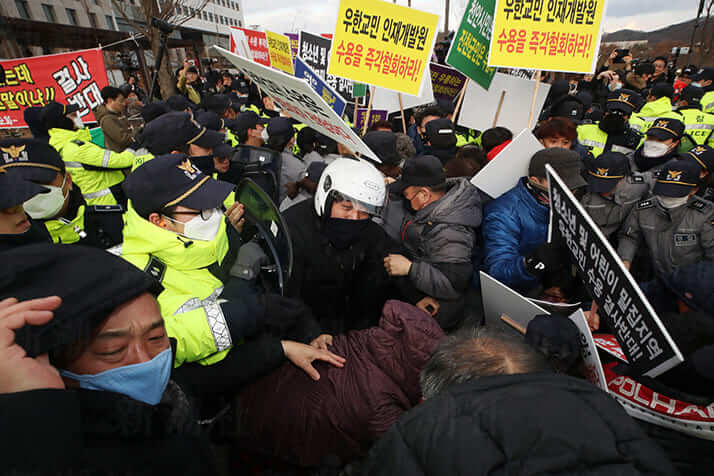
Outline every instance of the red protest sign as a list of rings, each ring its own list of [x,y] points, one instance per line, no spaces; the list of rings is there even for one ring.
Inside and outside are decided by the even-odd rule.
[[[0,65],[5,71],[5,82],[0,84],[0,128],[11,128],[28,127],[23,118],[26,107],[42,106],[53,100],[62,103],[71,103],[80,106],[79,116],[86,122],[96,122],[91,110],[103,102],[100,93],[101,89],[109,84],[101,48],[66,53],[0,61]]]
[[[242,32],[245,38],[246,45],[240,45],[236,44],[236,40],[242,42],[243,40],[240,36],[231,34],[230,39],[231,42],[230,47],[231,52],[242,51],[246,46],[250,51],[250,53],[254,62],[270,67],[271,65],[267,37],[264,32],[238,27],[232,27],[232,30],[238,30]]]

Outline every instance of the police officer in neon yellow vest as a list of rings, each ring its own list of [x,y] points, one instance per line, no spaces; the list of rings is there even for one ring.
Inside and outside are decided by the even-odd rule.
[[[639,172],[644,172],[650,170],[654,171],[658,170],[663,164],[676,157],[683,139],[685,127],[681,120],[671,118],[657,118],[647,132],[642,146],[638,148],[633,157],[634,164]]]
[[[698,145],[707,145],[714,146],[714,114],[709,114],[702,111],[701,101],[704,95],[704,90],[696,86],[689,85],[680,92],[677,112],[682,115],[682,119],[685,125],[685,133]]]
[[[698,73],[692,77],[692,85],[700,87],[704,90],[704,94],[701,100],[702,109],[704,112],[714,114],[714,67],[706,67],[701,69],[700,69]]]
[[[653,85],[646,99],[647,102],[643,105],[640,111],[632,114],[629,121],[632,128],[644,135],[657,118],[669,118],[682,120],[682,116],[677,112],[673,111],[673,106],[671,101],[674,94],[674,90],[671,84],[664,82],[658,82]]]
[[[632,158],[641,141],[641,134],[635,130],[631,128],[628,121],[633,113],[639,109],[643,102],[641,96],[636,92],[625,89],[620,89],[610,94],[608,99],[604,116],[597,124],[581,124],[577,129],[579,143],[585,147],[596,157],[606,151],[620,152]]]
[[[119,205],[87,205],[78,186],[74,183],[71,175],[66,171],[64,163],[56,150],[43,141],[32,139],[8,139],[0,142],[0,169],[13,173],[17,177],[36,184],[45,186],[47,192],[35,196],[24,203],[25,212],[33,219],[33,223],[45,228],[54,243],[65,244],[79,244],[107,249],[120,243],[122,238],[123,208]]]
[[[49,142],[60,154],[75,183],[81,188],[85,200],[91,205],[112,205],[124,203],[125,198],[121,190],[121,184],[125,176],[121,169],[129,169],[132,165],[135,155],[129,150],[118,153],[100,147],[91,142],[91,135],[89,129],[83,126],[78,114],[79,107],[73,104],[69,105],[52,102],[43,107],[41,115],[42,122],[49,132]]]

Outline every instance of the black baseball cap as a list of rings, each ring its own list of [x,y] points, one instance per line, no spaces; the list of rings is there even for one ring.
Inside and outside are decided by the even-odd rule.
[[[692,81],[710,80],[714,80],[714,67],[706,67],[701,69],[693,76],[691,78]]]
[[[141,110],[141,116],[145,123],[148,123],[160,116],[173,110],[166,103],[162,101],[158,101],[156,102],[150,103],[143,106]]]
[[[617,152],[604,152],[596,158],[590,158],[586,160],[587,174],[586,178],[588,185],[588,191],[595,193],[607,193],[613,190],[620,180],[630,173],[629,159],[624,154]]]
[[[682,197],[688,195],[693,189],[697,187],[700,179],[700,165],[693,161],[685,160],[680,160],[676,158],[670,160],[664,164],[658,174],[656,182],[653,191],[653,195],[660,195],[666,197]]]
[[[171,153],[171,151],[180,149],[187,144],[195,144],[205,148],[213,148],[224,141],[224,134],[205,128],[193,119],[190,113],[177,111],[162,115],[146,125],[142,136],[144,145],[154,155],[162,155]]]
[[[180,205],[197,210],[204,210],[219,207],[234,188],[233,184],[215,180],[202,172],[191,162],[190,157],[184,154],[169,154],[157,157],[140,166],[125,179],[122,186],[133,207],[139,215],[146,218],[153,212],[158,212],[167,207]]]
[[[714,171],[714,150],[712,147],[705,145],[699,145],[685,153],[680,155],[680,158],[686,160],[694,160],[701,168],[703,170],[710,172]]]
[[[663,81],[661,81],[656,83],[651,87],[650,91],[650,95],[658,98],[665,97],[672,99],[674,95],[674,89],[672,85]]]
[[[584,116],[586,108],[579,98],[574,96],[566,95],[556,101],[551,108],[549,116],[552,117],[565,117],[575,121],[580,121]]]
[[[233,120],[231,129],[236,132],[240,132],[251,129],[255,129],[258,124],[265,126],[269,120],[265,118],[260,116],[255,112],[250,110],[248,111],[242,112]]]
[[[58,173],[65,174],[65,164],[58,152],[46,142],[35,139],[22,139],[14,138],[0,141],[0,169],[14,172],[16,176],[26,180],[38,183],[48,183],[54,181]]]
[[[267,131],[268,137],[273,137],[290,136],[294,134],[293,123],[290,119],[278,116],[270,119],[267,124]]]
[[[201,126],[205,127],[210,130],[217,131],[221,129],[225,128],[225,122],[217,113],[210,111],[203,111],[196,114],[196,120]]]
[[[682,76],[689,76],[694,75],[697,71],[697,67],[694,65],[686,65],[682,70]]]
[[[187,109],[193,110],[196,106],[184,96],[179,94],[167,98],[166,104],[172,111],[184,111]]]
[[[426,135],[432,147],[436,149],[450,149],[456,146],[457,140],[455,132],[455,127],[452,121],[445,118],[440,118],[428,122],[425,127]]]
[[[14,172],[10,172],[0,169],[0,210],[16,207],[38,194],[49,192],[49,189],[35,183],[25,180]]]
[[[223,142],[213,148],[213,156],[221,158],[231,157],[233,152],[233,148],[229,143]]]
[[[75,245],[70,246],[58,244],[40,243],[14,248],[3,253],[0,271],[0,300],[12,297],[22,301],[57,295],[63,300],[60,305],[53,313],[53,318],[43,325],[27,325],[15,331],[15,341],[32,357],[53,351],[91,337],[92,333],[117,307],[146,292],[156,295],[162,290],[161,285],[147,273],[140,270],[125,260],[101,249]]]
[[[441,160],[438,157],[430,155],[421,155],[406,161],[402,169],[402,174],[399,180],[396,181],[392,187],[396,192],[400,193],[410,186],[435,186],[445,183],[446,177]]]
[[[674,139],[679,140],[683,135],[685,128],[684,122],[671,118],[658,118],[653,121],[652,126],[646,131],[646,135],[662,140]]]
[[[701,100],[705,93],[704,89],[700,87],[692,85],[688,85],[680,92],[679,97],[680,101],[684,100],[687,101],[688,105],[700,105]]]
[[[558,148],[546,148],[535,153],[531,159],[529,164],[528,175],[543,178],[547,177],[545,165],[550,164],[571,191],[587,185],[581,174],[581,164],[580,157],[578,153],[568,149]]]
[[[370,148],[385,165],[399,165],[401,162],[401,158],[397,151],[397,137],[394,132],[384,131],[370,131],[363,138],[364,143]]]
[[[617,110],[629,115],[634,111],[639,110],[643,103],[643,99],[637,92],[627,89],[620,89],[610,94],[607,103],[607,111],[613,111]]]
[[[231,105],[231,101],[228,95],[222,94],[215,94],[207,97],[204,101],[204,106],[207,111],[213,112],[221,116]]]
[[[314,161],[309,164],[305,173],[305,178],[310,181],[315,183],[319,183],[320,178],[322,174],[327,166],[326,162],[318,161]]]
[[[71,122],[65,117],[68,115],[80,110],[79,106],[75,104],[64,104],[53,101],[51,101],[43,107],[41,113],[40,112],[41,121],[47,129],[56,128],[63,128],[64,125],[69,125],[67,121]]]

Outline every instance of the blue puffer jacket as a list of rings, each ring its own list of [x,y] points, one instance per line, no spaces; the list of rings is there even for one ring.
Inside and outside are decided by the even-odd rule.
[[[537,279],[526,271],[523,258],[546,241],[549,218],[549,209],[537,202],[527,189],[524,177],[514,188],[505,193],[485,207],[482,228],[485,252],[484,267],[485,272],[506,285],[520,292],[525,292],[537,285]]]

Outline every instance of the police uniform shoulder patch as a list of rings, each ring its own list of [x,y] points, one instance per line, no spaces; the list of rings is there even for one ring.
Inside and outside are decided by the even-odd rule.
[[[84,142],[78,139],[75,139],[71,141],[71,142],[79,146],[83,146],[84,144]]]
[[[645,183],[645,180],[643,176],[639,175],[631,175],[630,178],[630,183],[637,184],[641,184]]]
[[[115,205],[93,205],[89,207],[92,212],[99,213],[123,213],[124,211],[123,207],[117,204]]]
[[[636,205],[638,210],[650,208],[654,206],[654,200],[650,199],[645,200],[641,201]]]
[[[144,272],[146,272],[160,283],[161,283],[164,277],[166,270],[166,264],[161,261],[157,258],[151,255],[150,254],[150,259],[145,268],[144,267]]]
[[[696,199],[690,203],[689,207],[694,209],[702,213],[706,213],[708,211],[712,208],[712,203],[709,202],[705,200],[700,199]]]

